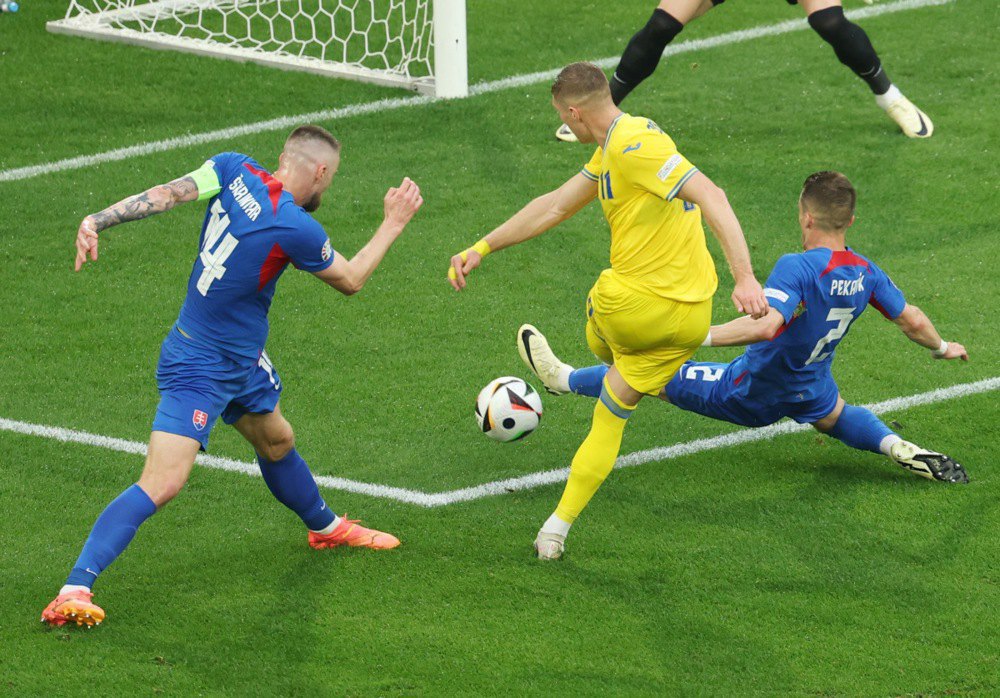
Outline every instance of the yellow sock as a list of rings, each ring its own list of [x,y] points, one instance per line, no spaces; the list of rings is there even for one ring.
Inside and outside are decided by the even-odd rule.
[[[613,468],[620,449],[624,427],[635,406],[626,406],[610,392],[605,381],[600,397],[595,406],[592,428],[574,456],[565,490],[555,512],[557,517],[570,524],[574,522]]]

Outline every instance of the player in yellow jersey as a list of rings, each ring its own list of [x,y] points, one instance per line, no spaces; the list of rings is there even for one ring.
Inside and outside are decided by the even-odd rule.
[[[761,287],[754,276],[742,229],[723,191],[678,152],[673,141],[654,122],[622,113],[613,103],[605,74],[592,63],[573,63],[562,70],[552,87],[553,106],[581,141],[600,144],[588,165],[557,189],[537,198],[470,248],[452,258],[448,276],[456,291],[465,287],[468,274],[490,253],[535,237],[575,214],[597,196],[611,228],[611,268],[602,272],[587,298],[587,342],[596,355],[613,366],[604,377],[591,430],[573,459],[569,479],[558,506],[540,530],[534,545],[539,558],[561,558],[568,529],[610,472],[619,451],[625,423],[643,395],[655,395],[706,338],[711,320],[711,300],[718,283],[701,224],[702,215],[720,242],[736,283],[732,297],[737,309],[758,319],[769,309]],[[534,327],[524,326],[519,333],[519,350],[530,364],[533,350],[548,346]]]

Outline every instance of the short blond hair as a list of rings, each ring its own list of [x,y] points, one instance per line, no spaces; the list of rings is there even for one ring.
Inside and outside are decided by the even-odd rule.
[[[553,83],[551,91],[554,98],[564,104],[576,103],[589,101],[594,98],[611,97],[609,83],[602,69],[590,62],[577,62],[566,66],[560,72]]]

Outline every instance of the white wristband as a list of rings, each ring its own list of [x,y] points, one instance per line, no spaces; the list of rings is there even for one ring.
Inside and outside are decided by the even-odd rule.
[[[712,338],[710,330],[702,343],[701,342],[701,346],[712,346]]]
[[[935,358],[939,358],[944,356],[948,349],[948,342],[942,339],[941,345],[938,349],[932,350],[932,354]]]

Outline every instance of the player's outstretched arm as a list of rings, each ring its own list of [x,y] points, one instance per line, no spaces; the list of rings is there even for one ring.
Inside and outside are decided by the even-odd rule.
[[[892,320],[910,340],[932,351],[933,358],[944,359],[961,359],[967,362],[969,358],[965,347],[956,342],[945,342],[935,328],[932,322],[922,310],[916,306],[907,303],[900,315]]]
[[[777,309],[769,308],[767,313],[763,318],[757,319],[747,316],[743,316],[721,325],[712,326],[703,346],[725,346],[746,345],[773,339],[777,332],[784,324],[784,317]]]
[[[88,257],[95,262],[98,257],[98,233],[113,226],[130,221],[137,220],[169,210],[180,203],[197,200],[199,196],[198,185],[190,174],[167,183],[153,187],[141,193],[127,198],[99,212],[86,216],[80,224],[76,241],[77,252],[74,270],[79,272]]]
[[[762,288],[753,273],[749,252],[741,226],[723,190],[717,186],[701,172],[697,172],[684,183],[677,196],[700,207],[707,224],[721,244],[735,282],[734,292],[731,297],[737,310],[757,319],[766,316],[768,305]]]
[[[333,263],[327,269],[314,273],[319,279],[348,296],[360,291],[384,257],[390,247],[400,235],[422,205],[423,201],[418,185],[408,178],[404,178],[399,188],[390,188],[384,198],[384,220],[368,243],[349,260],[339,255],[335,255]]]
[[[490,253],[516,244],[537,236],[571,217],[597,196],[597,183],[578,173],[559,188],[536,198],[474,245],[462,252],[453,256],[448,272],[448,280],[456,291],[464,288],[466,284],[465,277],[481,263],[483,257]]]

